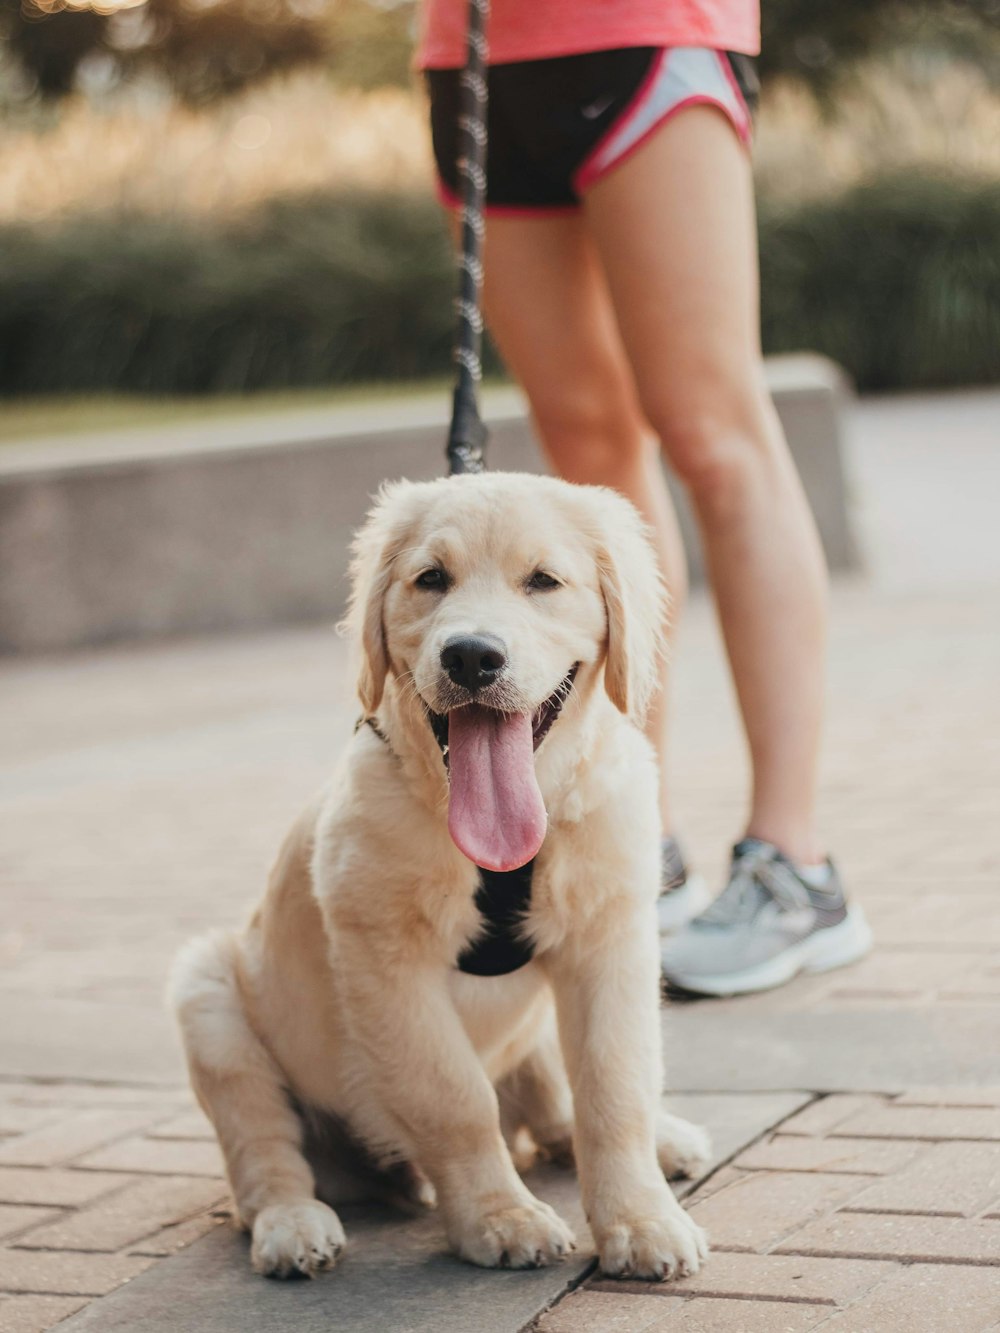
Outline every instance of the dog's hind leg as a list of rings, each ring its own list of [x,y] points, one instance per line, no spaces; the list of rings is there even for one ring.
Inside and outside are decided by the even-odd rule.
[[[660,1166],[667,1178],[685,1177],[696,1179],[705,1174],[711,1162],[712,1154],[711,1141],[706,1129],[662,1109],[657,1117],[656,1132],[657,1154]]]
[[[179,1021],[195,1094],[216,1130],[240,1219],[252,1233],[252,1264],[257,1271],[270,1276],[310,1275],[332,1266],[346,1241],[337,1213],[315,1198],[314,1177],[302,1151],[303,1127],[286,1094],[279,1069],[250,1026],[237,979],[236,942],[231,936],[206,936],[193,941],[179,954],[172,971],[169,993]]]
[[[539,1039],[528,1055],[498,1083],[497,1089],[504,1132],[510,1144],[521,1127],[527,1128],[535,1142],[551,1160],[567,1165],[572,1164],[573,1100],[559,1044],[554,1015],[552,1011],[547,1017]]]

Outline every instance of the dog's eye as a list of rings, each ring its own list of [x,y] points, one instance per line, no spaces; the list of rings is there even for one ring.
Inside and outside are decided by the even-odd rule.
[[[447,587],[448,581],[445,571],[437,567],[432,567],[422,572],[415,580],[415,586],[424,589],[443,590]]]
[[[531,590],[550,590],[561,586],[558,580],[546,572],[538,569],[527,581],[527,587]]]

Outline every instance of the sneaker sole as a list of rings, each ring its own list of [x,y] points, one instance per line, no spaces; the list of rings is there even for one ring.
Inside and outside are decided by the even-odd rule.
[[[850,905],[846,917],[838,925],[817,931],[773,958],[745,970],[729,974],[686,976],[673,972],[665,975],[669,984],[683,990],[718,997],[723,997],[768,990],[785,984],[801,972],[822,973],[855,962],[869,952],[873,941],[872,932],[860,907]]]
[[[710,895],[707,883],[703,876],[696,874],[689,874],[684,884],[661,895],[657,902],[657,910],[660,936],[664,936],[675,932],[709,905]]]

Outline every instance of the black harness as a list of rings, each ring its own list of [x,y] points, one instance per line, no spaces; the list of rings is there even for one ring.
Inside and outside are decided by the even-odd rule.
[[[535,857],[529,862],[513,871],[497,872],[477,867],[480,881],[473,900],[482,918],[482,927],[474,941],[461,952],[456,963],[458,970],[475,976],[497,976],[510,974],[530,962],[534,954],[534,945],[522,935],[524,919],[530,907]],[[373,717],[359,719],[355,731],[365,724],[392,753],[388,739]]]
[[[534,945],[521,934],[524,918],[531,905],[532,880],[535,858],[513,871],[497,872],[479,868],[480,883],[475,895],[475,903],[483,919],[483,928],[472,943],[459,956],[456,967],[464,973],[479,976],[497,976],[512,973],[532,960]]]

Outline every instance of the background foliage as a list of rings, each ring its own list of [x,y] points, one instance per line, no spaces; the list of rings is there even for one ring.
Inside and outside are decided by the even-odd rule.
[[[381,195],[285,199],[237,221],[109,217],[47,228],[5,228],[0,236],[0,392],[5,394],[118,389],[162,394],[235,391],[447,374],[450,357],[452,265],[437,207],[428,199]],[[918,388],[993,380],[1000,362],[1000,183],[886,180],[828,200],[764,210],[760,223],[765,350],[816,349],[840,361],[863,389]]]
[[[322,63],[343,84],[367,88],[408,82],[417,0],[177,0],[153,0],[120,10],[81,0],[0,0],[0,38],[25,75],[20,84],[25,96],[65,96],[81,68],[98,61],[107,81],[127,80],[152,70],[166,78],[182,98],[197,102],[223,96],[295,63]],[[838,0],[832,5],[812,0],[762,0],[762,76],[799,80],[827,100],[859,58],[904,44],[933,53],[952,52],[979,63],[1000,83],[1000,0]]]
[[[0,46],[17,73],[7,90],[7,100],[29,102],[66,96],[81,77],[107,90],[153,74],[168,83],[179,98],[199,105],[232,94],[281,70],[303,65],[321,65],[342,85],[366,88],[409,83],[415,12],[414,1],[324,0],[147,0],[133,7],[88,7],[79,0],[0,0]]]
[[[952,55],[977,64],[1000,84],[1000,0],[838,0],[833,4],[818,3],[814,0],[762,0],[761,14],[762,48],[759,67],[764,80],[780,77],[795,79],[810,87],[821,100],[828,101],[864,56],[888,54],[906,46],[939,61]]]
[[[164,393],[232,392],[448,373],[453,269],[440,216],[430,198],[426,116],[411,71],[415,0],[144,0],[123,9],[120,0],[0,0],[0,102],[13,112],[0,140],[0,395],[119,390]],[[766,351],[814,348],[843,363],[863,390],[994,382],[1000,377],[1000,0],[762,0],[764,101],[756,161],[761,211],[762,322]]]

